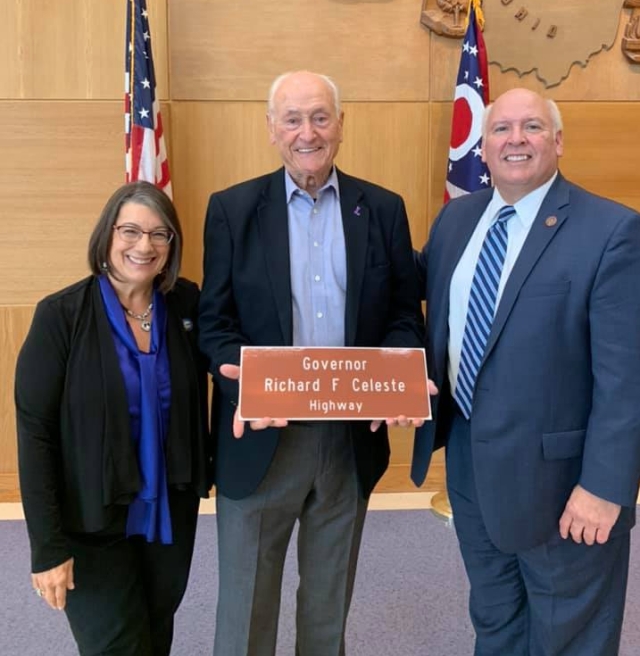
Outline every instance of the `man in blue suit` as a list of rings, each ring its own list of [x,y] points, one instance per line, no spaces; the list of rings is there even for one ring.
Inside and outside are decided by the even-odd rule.
[[[283,75],[272,84],[267,116],[270,139],[280,153],[285,168],[211,195],[206,217],[204,282],[201,298],[201,348],[208,358],[214,379],[212,430],[216,443],[217,514],[220,582],[214,652],[216,656],[274,656],[284,560],[293,527],[298,522],[298,561],[300,577],[296,620],[298,656],[342,656],[345,652],[344,637],[366,507],[372,489],[387,467],[390,452],[386,424],[373,433],[369,422],[290,422],[266,419],[245,427],[234,417],[239,385],[224,375],[236,375],[241,346],[315,346],[422,347],[423,326],[408,223],[403,201],[397,194],[340,172],[333,164],[342,138],[343,115],[335,83],[326,77],[304,71]]]
[[[482,156],[490,168],[495,188],[454,199],[443,208],[417,261],[427,299],[427,353],[430,376],[441,390],[433,405],[434,420],[417,430],[411,476],[417,485],[423,483],[433,449],[446,444],[447,485],[461,552],[470,582],[470,614],[476,633],[475,656],[612,656],[618,653],[629,562],[629,532],[634,523],[640,466],[640,216],[633,210],[589,193],[564,179],[556,167],[563,152],[562,121],[555,104],[530,91],[515,88],[499,97],[484,113]]]

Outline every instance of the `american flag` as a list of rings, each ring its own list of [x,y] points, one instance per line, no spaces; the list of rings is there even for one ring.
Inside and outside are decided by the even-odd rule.
[[[164,191],[171,198],[172,192],[159,103],[156,97],[156,85],[152,53],[150,32],[146,0],[127,0],[125,95],[126,171],[126,182],[144,180],[153,183]]]
[[[488,187],[491,183],[490,172],[481,159],[482,116],[484,108],[489,102],[488,66],[486,50],[480,25],[483,21],[480,0],[469,0],[468,26],[464,37],[455,93],[448,164],[444,198],[445,202],[453,198]]]

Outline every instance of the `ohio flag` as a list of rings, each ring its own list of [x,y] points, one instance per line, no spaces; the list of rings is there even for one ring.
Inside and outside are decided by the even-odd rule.
[[[488,68],[486,50],[479,22],[484,23],[479,0],[469,0],[468,26],[464,36],[455,92],[447,175],[445,186],[444,201],[491,186],[490,171],[481,159],[482,117],[485,105],[489,103]]]
[[[156,97],[156,85],[146,0],[127,0],[126,50],[125,57],[125,123],[126,145],[126,182],[141,180],[153,183],[171,197],[172,192],[159,103]]]

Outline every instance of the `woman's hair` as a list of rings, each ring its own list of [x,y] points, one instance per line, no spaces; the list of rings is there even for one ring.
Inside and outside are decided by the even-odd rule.
[[[90,238],[88,248],[88,262],[92,273],[97,276],[111,269],[110,254],[115,225],[122,207],[127,203],[135,203],[147,207],[157,215],[166,227],[175,234],[168,247],[169,251],[166,266],[158,276],[159,290],[164,293],[172,289],[179,275],[181,263],[183,240],[182,230],[176,210],[170,198],[161,190],[149,182],[139,181],[126,184],[115,191],[104,207]]]

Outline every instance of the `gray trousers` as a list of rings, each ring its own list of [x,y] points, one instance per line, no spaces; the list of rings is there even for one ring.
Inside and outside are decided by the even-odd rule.
[[[293,424],[282,430],[277,451],[265,478],[253,494],[241,500],[232,500],[221,495],[217,496],[217,517],[219,552],[219,589],[214,656],[275,656],[283,568],[288,545],[295,523],[299,521],[298,548],[299,587],[297,593],[296,632],[297,630],[296,656],[343,656],[345,626],[353,589],[357,558],[368,501],[360,495],[352,446],[347,425],[340,422],[310,422],[302,425]]]

